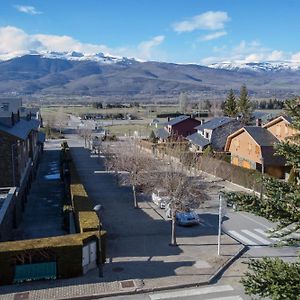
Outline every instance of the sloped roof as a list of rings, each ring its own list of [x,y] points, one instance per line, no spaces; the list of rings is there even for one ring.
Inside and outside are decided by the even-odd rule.
[[[292,118],[290,116],[284,115],[280,115],[282,116],[279,116],[265,124],[265,125],[262,127],[267,128],[281,121],[282,120],[286,120],[290,125],[292,122]]]
[[[193,144],[201,147],[202,148],[210,144],[210,141],[202,136],[202,135],[196,132],[196,133],[193,134],[186,137],[186,139],[190,141]]]
[[[161,139],[167,139],[170,135],[170,133],[164,128],[159,128],[156,132],[156,137],[157,137]]]
[[[171,120],[164,124],[167,126],[170,125],[172,126],[177,124],[181,122],[190,118],[190,116],[182,115],[181,116],[175,117],[175,118]]]
[[[21,119],[20,121],[14,124],[14,126],[10,127],[0,124],[0,131],[2,131],[6,133],[21,139],[25,140],[29,134],[32,130],[38,130],[40,123],[39,121],[34,119],[28,120],[23,120]]]
[[[276,149],[275,151],[274,147],[268,146],[265,146],[261,147],[262,156],[264,159],[264,163],[265,165],[280,166],[284,166],[286,162],[285,158],[282,156],[275,155]]]
[[[202,131],[205,129],[209,129],[213,130],[225,124],[234,121],[232,120],[236,120],[234,118],[226,117],[216,117],[194,128],[200,131]]]
[[[244,128],[249,134],[256,142],[259,145],[263,147],[264,146],[273,146],[274,144],[274,143],[278,142],[278,139],[267,130],[265,128],[256,126],[245,126]]]

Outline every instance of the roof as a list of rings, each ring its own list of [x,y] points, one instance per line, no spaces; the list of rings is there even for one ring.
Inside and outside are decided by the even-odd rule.
[[[194,128],[200,131],[202,131],[205,129],[209,129],[213,130],[225,124],[234,121],[232,120],[236,120],[234,118],[226,117],[216,117]]]
[[[286,120],[290,125],[292,122],[292,118],[290,116],[282,115],[280,116],[279,116],[265,124],[265,125],[262,127],[267,128],[283,120]]]
[[[278,142],[278,139],[267,130],[265,128],[256,126],[245,126],[244,129],[256,142],[259,145],[263,147],[264,146],[273,146],[274,144],[274,143]]]
[[[22,118],[19,122],[15,123],[15,125],[11,127],[10,127],[0,124],[0,131],[2,131],[6,133],[21,139],[25,140],[30,132],[33,130],[38,130],[40,123],[39,121],[34,119],[28,120],[22,120]]]
[[[202,136],[202,135],[197,132],[193,134],[186,137],[187,139],[188,140],[193,144],[201,147],[202,148],[210,144],[210,141]]]
[[[168,131],[164,128],[159,128],[156,132],[156,137],[157,137],[161,139],[167,139],[170,135]]]
[[[262,156],[264,160],[264,164],[266,165],[279,166],[284,166],[286,162],[285,158],[283,156],[275,155],[276,149],[275,151],[274,147],[268,146],[267,147],[263,146],[264,147],[261,147]]]
[[[170,125],[172,126],[177,124],[190,118],[190,116],[182,115],[177,117],[176,117],[173,119],[172,119],[166,123],[165,124],[166,126]]]

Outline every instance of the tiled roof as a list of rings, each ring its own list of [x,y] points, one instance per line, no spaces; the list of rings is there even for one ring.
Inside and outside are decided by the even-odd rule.
[[[173,119],[167,122],[165,125],[170,125],[172,126],[177,124],[185,120],[190,118],[190,116],[182,115],[177,117],[176,117]]]
[[[156,137],[163,139],[167,139],[170,135],[168,131],[164,128],[159,128],[156,132]]]
[[[210,144],[210,141],[202,136],[202,135],[196,132],[196,133],[193,134],[186,137],[191,143],[201,147],[202,148]]]
[[[216,117],[194,128],[200,131],[203,131],[205,129],[209,129],[213,130],[225,124],[234,121],[232,120],[236,120],[234,118],[224,117]]]
[[[2,131],[19,138],[25,140],[30,132],[33,130],[38,130],[40,123],[39,121],[34,119],[28,120],[22,120],[22,118],[19,122],[15,123],[15,125],[11,127],[10,127],[0,124],[0,131]]]
[[[244,128],[251,136],[260,146],[273,146],[274,144],[275,143],[279,140],[266,129],[262,127],[254,126],[245,126]]]

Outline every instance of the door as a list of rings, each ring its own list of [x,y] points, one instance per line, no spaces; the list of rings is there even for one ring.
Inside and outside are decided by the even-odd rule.
[[[82,261],[83,273],[85,273],[90,270],[96,267],[97,265],[97,246],[96,241],[93,241],[83,246],[82,253]]]

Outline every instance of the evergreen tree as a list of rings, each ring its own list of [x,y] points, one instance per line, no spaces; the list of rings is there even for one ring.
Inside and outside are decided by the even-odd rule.
[[[261,260],[251,260],[248,264],[250,272],[246,272],[246,276],[241,281],[245,288],[247,294],[257,295],[264,298],[270,298],[275,300],[288,299],[299,299],[300,291],[300,286],[299,282],[300,278],[300,263],[298,262],[293,263],[285,262],[278,258],[274,259],[270,258],[264,258]]]
[[[290,234],[300,230],[300,149],[300,98],[291,100],[285,102],[285,110],[292,118],[292,127],[296,129],[296,133],[285,141],[281,142],[277,145],[277,154],[282,155],[286,158],[287,164],[292,168],[290,182],[280,181],[274,178],[268,177],[263,178],[263,182],[266,190],[265,194],[264,201],[260,201],[258,197],[251,195],[247,195],[243,196],[231,193],[229,197],[239,204],[242,209],[245,208],[250,211],[258,210],[258,214],[266,217],[273,221],[277,221],[279,226],[274,230],[273,236],[282,238],[285,243],[294,244],[299,244],[299,237]],[[300,263],[287,263],[280,259],[274,259],[267,258],[260,260],[253,260],[249,262],[249,271],[242,280],[247,294],[263,297],[268,297],[272,299],[299,299],[300,289]]]
[[[240,95],[238,99],[237,104],[238,112],[242,115],[242,119],[245,124],[249,122],[250,120],[253,109],[251,102],[248,95],[248,91],[246,85],[242,85],[240,91]]]
[[[225,116],[234,117],[236,117],[238,112],[237,107],[236,99],[234,93],[232,89],[231,88],[224,103],[223,112]]]

